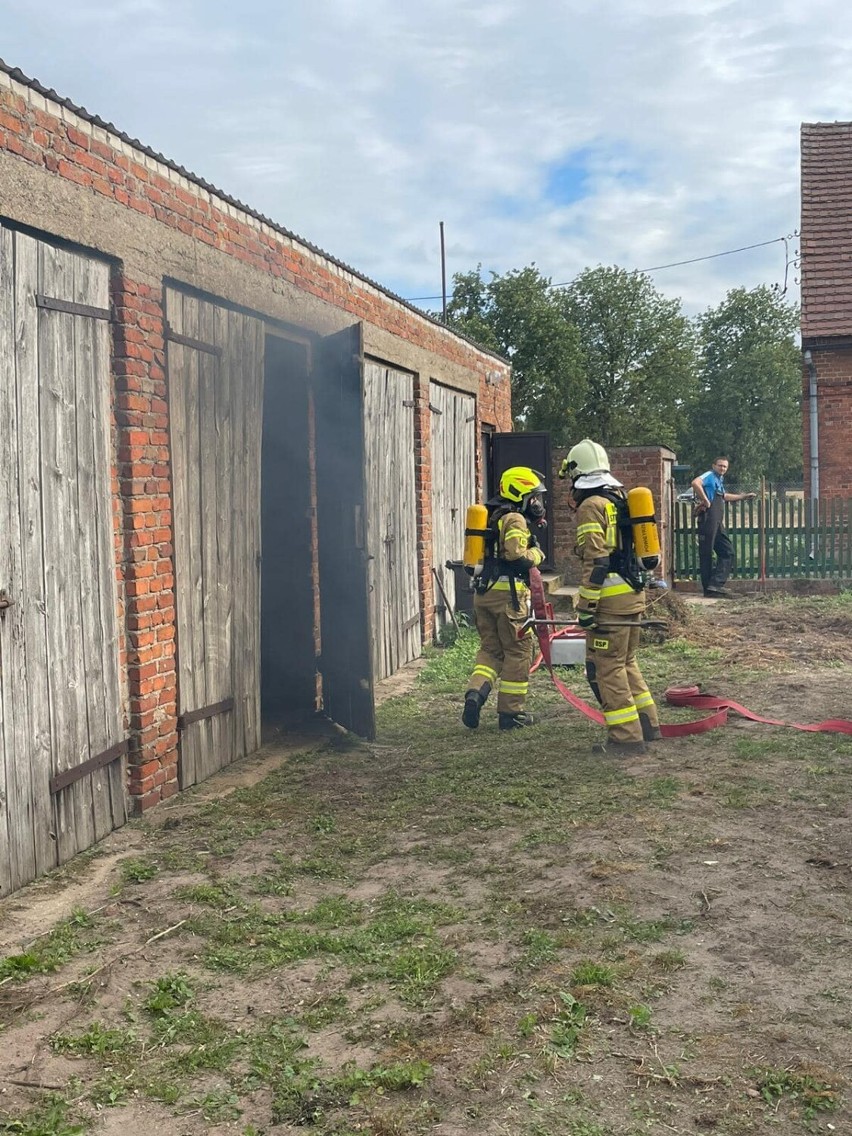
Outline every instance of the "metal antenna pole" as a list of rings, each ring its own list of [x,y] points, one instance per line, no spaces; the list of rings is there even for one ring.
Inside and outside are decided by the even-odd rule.
[[[442,310],[444,323],[446,322],[447,314],[446,266],[444,231],[444,221],[439,222],[440,238],[441,262],[442,292]]]

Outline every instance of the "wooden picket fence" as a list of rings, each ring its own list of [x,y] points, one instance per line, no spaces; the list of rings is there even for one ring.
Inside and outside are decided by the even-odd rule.
[[[823,578],[852,578],[852,498],[829,498],[814,502],[767,491],[756,499],[727,503],[725,528],[735,548],[734,579]],[[674,501],[672,527],[674,550],[674,576],[680,579],[699,579],[697,524],[691,503],[682,501]]]

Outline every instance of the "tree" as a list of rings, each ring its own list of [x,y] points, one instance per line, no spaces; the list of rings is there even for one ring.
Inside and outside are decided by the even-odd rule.
[[[599,267],[583,271],[564,292],[561,302],[564,315],[578,330],[583,350],[587,397],[578,416],[579,434],[591,436],[608,446],[635,444],[664,444],[676,449],[686,421],[685,409],[692,397],[696,381],[696,355],[694,333],[677,300],[663,298],[646,275],[614,267]]]
[[[479,266],[476,271],[456,274],[453,279],[453,294],[447,308],[448,323],[480,344],[507,357],[512,363],[513,414],[518,428],[528,430],[550,430],[554,445],[566,445],[578,437],[577,412],[583,401],[585,387],[578,333],[564,315],[559,294],[553,290],[551,281],[532,266],[501,275],[493,274],[490,283],[483,280]]]
[[[700,343],[701,367],[698,393],[692,405],[682,457],[696,468],[706,468],[716,456],[727,455],[732,463],[732,473],[739,483],[753,486],[762,474],[774,481],[798,480],[802,474],[801,360],[794,338],[798,325],[798,310],[765,285],[750,289],[733,288],[716,308],[710,308],[696,320]]]

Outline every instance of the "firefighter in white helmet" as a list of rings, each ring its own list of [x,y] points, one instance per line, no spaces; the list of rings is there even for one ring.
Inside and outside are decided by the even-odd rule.
[[[470,728],[478,728],[481,709],[493,687],[499,682],[497,704],[499,728],[505,730],[533,725],[534,718],[525,711],[532,657],[532,631],[519,638],[518,632],[530,614],[529,570],[540,565],[544,557],[531,530],[544,525],[545,511],[542,495],[546,491],[542,475],[527,467],[511,467],[500,476],[498,496],[487,502],[488,522],[485,559],[481,572],[474,577],[474,613],[481,644],[467,685],[462,721]]]
[[[621,755],[646,753],[646,743],[661,738],[656,707],[641,673],[636,657],[640,633],[639,623],[646,606],[643,577],[629,535],[629,520],[625,527],[626,496],[622,484],[611,474],[608,455],[602,445],[585,438],[570,450],[558,474],[571,480],[573,502],[577,510],[576,552],[581,561],[582,573],[577,606],[580,626],[586,630],[586,677],[603,710],[608,733],[607,742],[595,747],[595,752]]]

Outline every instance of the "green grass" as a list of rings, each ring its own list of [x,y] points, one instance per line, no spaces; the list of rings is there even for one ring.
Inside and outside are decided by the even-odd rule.
[[[477,732],[461,727],[461,698],[478,641],[465,630],[454,648],[433,650],[414,693],[380,706],[376,744],[336,735],[325,744],[292,755],[260,783],[215,802],[188,797],[163,826],[140,820],[146,853],[119,866],[121,888],[142,885],[121,900],[124,935],[134,946],[170,923],[178,928],[143,957],[163,964],[144,984],[118,966],[109,971],[110,999],[92,982],[80,1016],[51,1042],[77,1072],[53,1124],[61,1136],[96,1111],[151,1099],[175,1114],[198,1113],[195,1124],[228,1126],[244,1136],[308,1127],[318,1136],[423,1136],[440,1123],[464,1131],[507,1130],[522,1136],[631,1136],[658,1130],[705,1130],[690,1111],[700,1095],[708,1099],[702,1116],[726,1136],[744,1136],[776,1113],[793,1125],[808,1110],[844,1118],[839,1076],[810,1069],[745,1071],[776,1022],[773,997],[743,988],[737,969],[708,980],[707,955],[727,931],[748,852],[742,833],[816,825],[841,814],[851,788],[848,739],[771,730],[721,731],[661,746],[640,766],[600,761],[589,750],[602,731],[567,706],[541,672],[532,677],[532,703],[542,723],[520,737],[499,733],[492,698]],[[819,984],[801,992],[800,1007],[833,1038],[845,1027],[843,981],[833,964],[847,919],[836,899],[837,873],[821,872],[784,907],[784,918],[807,920],[796,940],[802,970],[819,961]],[[32,944],[33,960],[5,961],[3,995],[26,993],[21,979],[64,967],[113,929],[82,916]],[[642,650],[642,666],[655,691],[677,681],[714,681],[721,657],[683,639]],[[704,1014],[737,1026],[723,1045],[700,1031]],[[703,883],[705,858],[720,861],[710,874],[726,896],[724,903]],[[563,675],[587,699],[584,675],[575,669]],[[723,1088],[689,1081],[702,1073],[726,1078]],[[670,720],[694,713],[663,708]],[[706,886],[710,917],[699,903]],[[713,1112],[723,1097],[731,1113]]]
[[[13,1116],[0,1109],[0,1133],[8,1133],[17,1136],[80,1136],[89,1131],[89,1124],[82,1120],[75,1119],[72,1108],[68,1101],[58,1093],[49,1093],[23,1113]]]
[[[570,1058],[574,1056],[580,1037],[588,1016],[587,1008],[570,993],[565,990],[559,993],[555,1011],[550,1021],[550,1031],[547,1048],[557,1057]]]
[[[144,1003],[145,1009],[155,1017],[165,1016],[171,1010],[183,1007],[194,998],[194,989],[191,981],[185,973],[180,972],[173,974],[167,974],[157,979]]]
[[[297,961],[316,958],[350,967],[354,984],[373,980],[386,980],[404,1002],[419,1005],[428,1000],[441,978],[456,968],[457,953],[441,943],[437,928],[460,920],[463,912],[446,903],[410,898],[391,891],[379,899],[369,916],[363,905],[340,896],[329,896],[308,909],[269,913],[247,903],[240,903],[231,914],[198,914],[187,920],[186,929],[202,937],[208,943],[201,958],[211,969],[250,974],[286,967]],[[214,906],[219,906],[217,891]]]
[[[274,1123],[317,1123],[328,1109],[342,1107],[362,1097],[399,1093],[421,1086],[431,1075],[431,1065],[421,1060],[377,1063],[365,1069],[350,1061],[338,1075],[324,1071],[316,1060],[304,1057],[305,1041],[294,1022],[286,1019],[268,1022],[254,1032],[234,1031],[230,1026],[185,1007],[161,1007],[159,997],[152,1012],[150,995],[145,1004],[152,1021],[148,1032],[131,1028],[109,1029],[97,1020],[76,1034],[55,1035],[52,1048],[65,1056],[90,1059],[110,1066],[91,1082],[87,1097],[96,1106],[117,1107],[135,1093],[176,1106],[179,1112],[199,1111],[211,1124],[238,1118],[244,1094],[264,1088],[272,1091]],[[199,1076],[218,1073],[224,1084],[199,1096],[190,1090]],[[58,1100],[44,1113],[33,1114],[57,1124],[67,1111]],[[152,995],[175,989],[174,979],[155,982]],[[177,988],[179,1001],[190,997],[182,980]],[[34,1133],[53,1136],[53,1129],[33,1128]],[[69,1127],[67,1133],[84,1131],[80,1128]]]
[[[763,1099],[772,1105],[778,1105],[782,1100],[800,1107],[805,1118],[812,1119],[820,1112],[828,1112],[836,1110],[841,1100],[837,1084],[824,1079],[824,1075],[803,1069],[796,1070],[792,1069],[766,1068],[759,1071],[757,1078],[757,1087]]]
[[[52,1039],[52,1047],[55,1052],[73,1056],[91,1056],[96,1057],[113,1056],[130,1052],[136,1048],[138,1039],[134,1031],[129,1028],[117,1028],[109,1027],[96,1020],[80,1033],[71,1035],[67,1034],[56,1034]]]
[[[71,916],[57,924],[50,933],[37,939],[22,953],[0,958],[0,979],[11,979],[17,981],[24,981],[34,976],[55,972],[81,952],[95,950],[103,941],[105,924],[82,910],[75,910]]]
[[[575,987],[609,987],[614,984],[616,976],[615,971],[609,966],[590,960],[585,960],[575,967],[571,975],[571,984]]]
[[[120,865],[120,873],[123,883],[142,883],[153,879],[159,871],[159,866],[155,860],[145,857],[129,858],[122,861]]]

